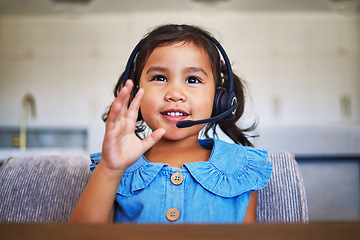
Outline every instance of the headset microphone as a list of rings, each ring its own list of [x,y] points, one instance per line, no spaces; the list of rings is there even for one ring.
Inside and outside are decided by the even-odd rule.
[[[237,103],[234,105],[229,109],[219,115],[207,119],[191,121],[191,120],[180,121],[176,123],[176,126],[179,128],[185,128],[190,127],[196,125],[212,122],[216,122],[216,121],[224,119],[228,116],[233,114],[233,112],[237,110],[238,105]]]

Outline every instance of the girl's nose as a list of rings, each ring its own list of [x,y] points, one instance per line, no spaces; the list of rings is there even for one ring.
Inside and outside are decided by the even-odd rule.
[[[175,102],[182,101],[182,102],[186,101],[186,97],[184,93],[179,89],[175,88],[171,88],[173,89],[169,89],[165,95],[165,100],[169,102],[171,101]]]

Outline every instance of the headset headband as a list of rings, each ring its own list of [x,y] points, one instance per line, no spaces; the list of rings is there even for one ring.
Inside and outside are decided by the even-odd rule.
[[[219,42],[213,37],[211,37],[212,40],[215,45],[220,52],[224,60],[228,74],[228,82],[229,80],[228,92],[232,92],[234,91],[233,74],[230,62],[228,57],[225,51]]]

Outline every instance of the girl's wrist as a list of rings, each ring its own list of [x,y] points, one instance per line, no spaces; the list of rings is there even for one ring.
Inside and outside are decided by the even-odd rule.
[[[98,167],[100,167],[102,171],[109,175],[116,176],[122,176],[125,171],[125,170],[120,169],[118,170],[111,169],[105,166],[104,165],[103,163],[102,165],[101,159],[98,165]]]

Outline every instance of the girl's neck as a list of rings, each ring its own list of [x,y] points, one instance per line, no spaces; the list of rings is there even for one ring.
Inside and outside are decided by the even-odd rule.
[[[199,144],[197,136],[196,137],[180,140],[173,140],[163,139],[161,140],[147,152],[145,154],[146,159],[151,162],[159,162],[168,164],[171,167],[182,168],[183,163],[188,163],[202,161],[207,161],[211,154],[211,150],[205,149]]]

